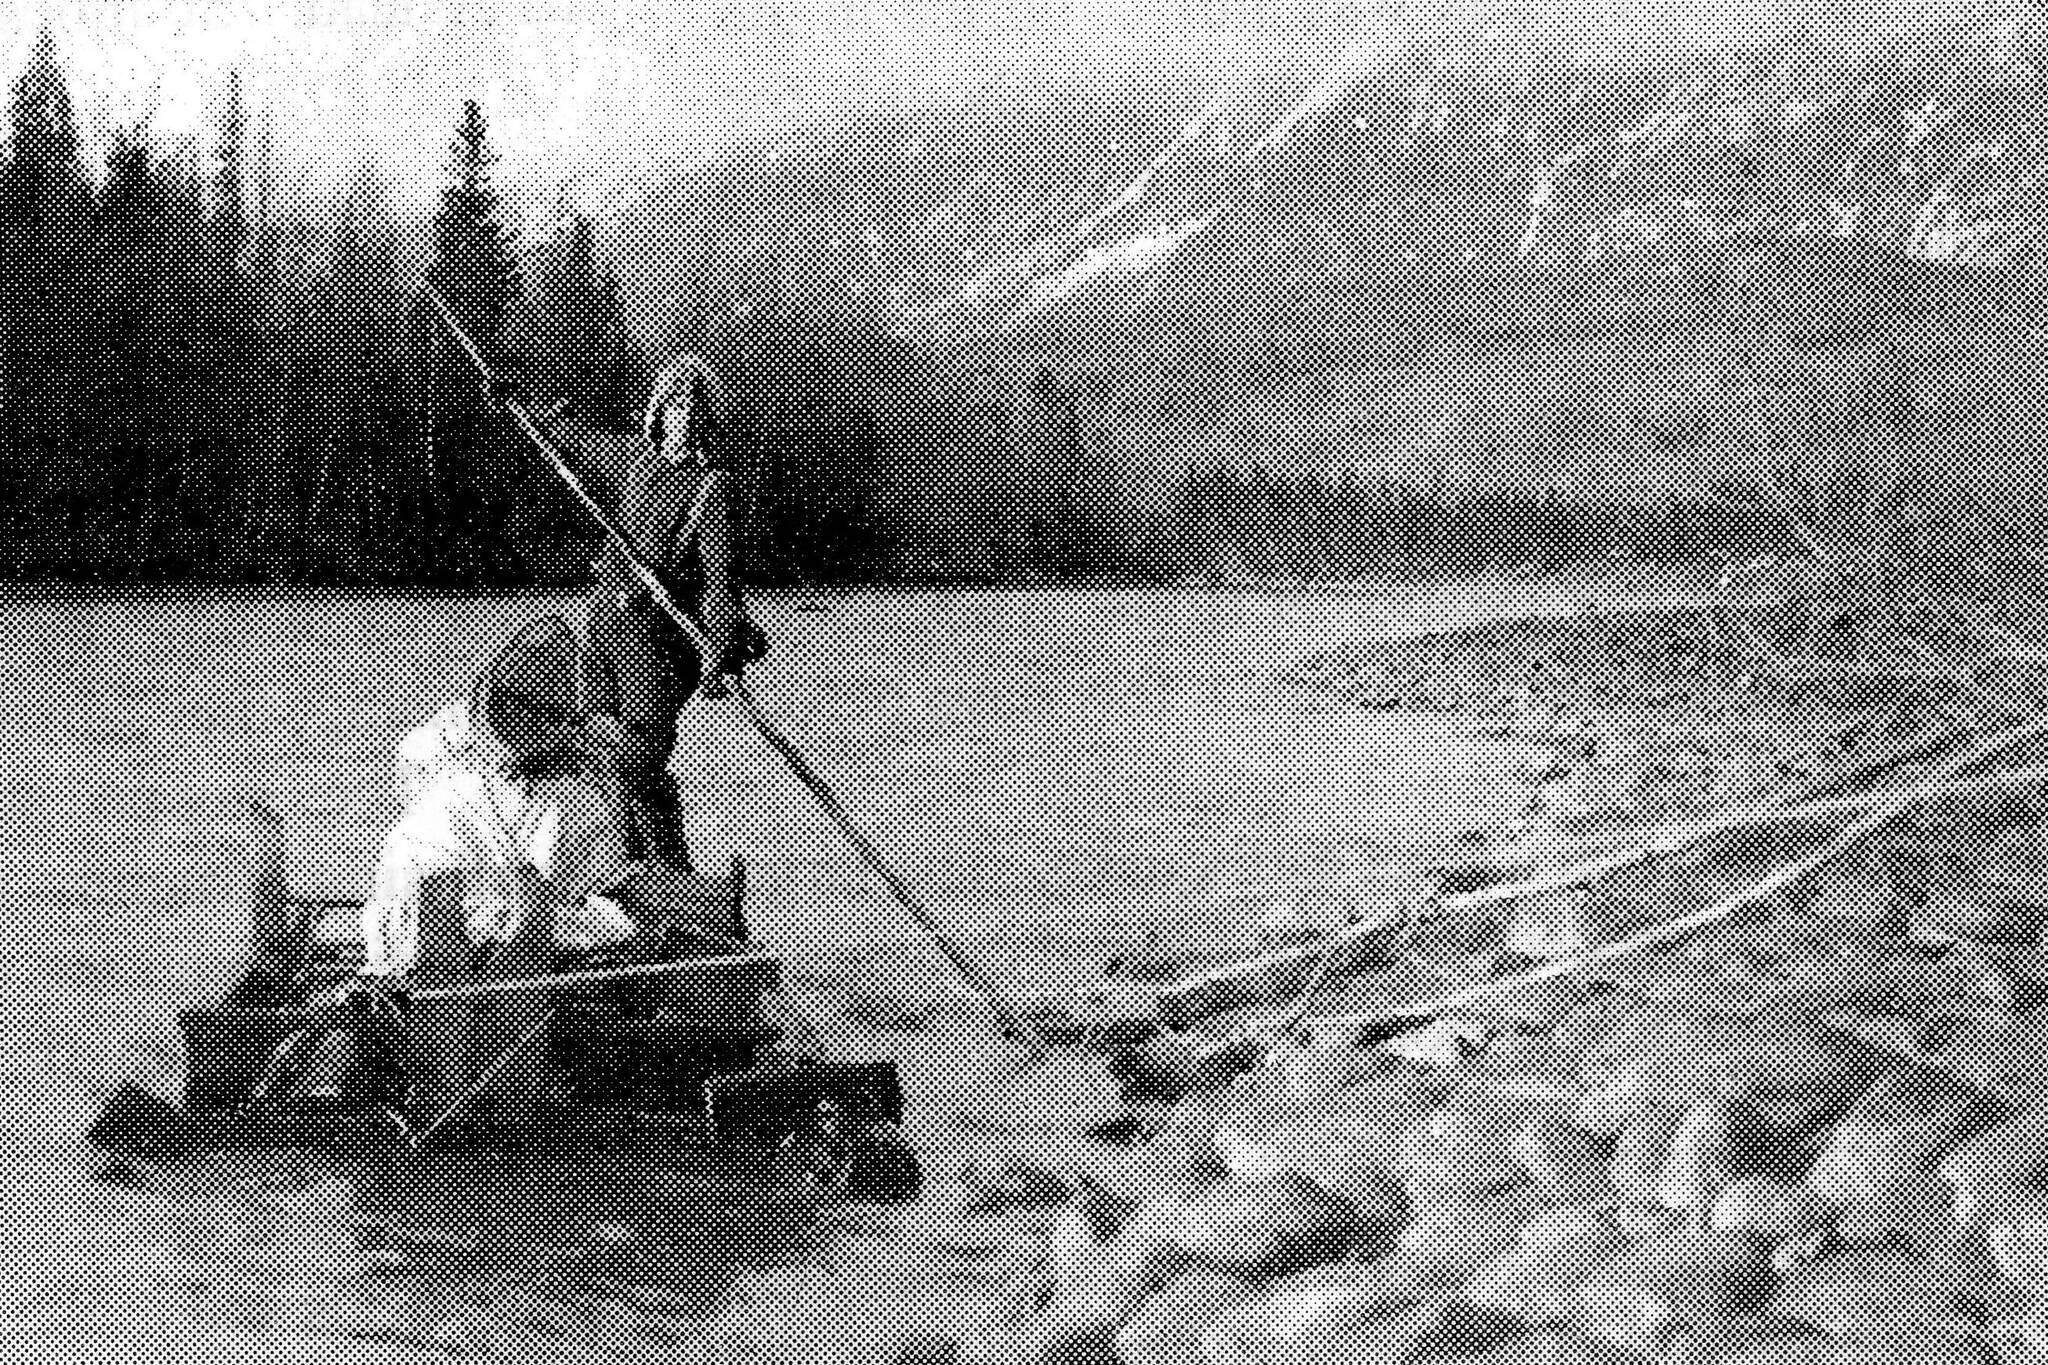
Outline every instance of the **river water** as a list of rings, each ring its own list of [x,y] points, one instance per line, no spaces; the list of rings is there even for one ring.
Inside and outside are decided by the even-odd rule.
[[[174,1170],[105,1171],[78,1136],[113,1084],[155,1064],[168,1012],[218,986],[247,862],[249,797],[283,809],[306,889],[355,893],[385,820],[392,747],[519,623],[566,601],[231,597],[171,601],[130,597],[0,603],[0,699],[15,739],[0,755],[12,948],[5,964],[9,1108],[1,1222],[15,1276],[0,1334],[12,1359],[317,1361],[491,1359],[873,1360],[888,1334],[971,1305],[992,1273],[970,1250],[937,1267],[920,1232],[925,1208],[812,1216],[784,1182],[684,1161],[667,1172],[342,1170],[302,1154],[238,1155]],[[1331,644],[1579,605],[1586,587],[1492,583],[1414,594],[1147,591],[871,592],[758,604],[776,649],[754,674],[755,691],[910,885],[999,983],[1024,994],[1061,989],[1146,932],[1195,960],[1244,950],[1267,908],[1348,883],[1506,809],[1497,755],[1448,720],[1363,714],[1274,676]],[[832,1055],[899,1057],[934,1194],[979,1138],[1003,1130],[981,1066],[990,1049],[944,971],[731,704],[701,703],[683,718],[679,757],[699,859],[747,856],[754,933],[786,957],[791,993]],[[914,1034],[886,1027],[906,1010],[941,1022]],[[1061,1106],[1057,1071],[1033,1104]]]

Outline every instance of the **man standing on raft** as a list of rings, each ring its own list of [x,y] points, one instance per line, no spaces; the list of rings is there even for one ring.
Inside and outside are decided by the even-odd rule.
[[[644,446],[623,477],[617,522],[640,556],[702,631],[711,655],[701,659],[696,643],[657,604],[616,545],[607,540],[593,564],[595,584],[589,603],[582,683],[584,705],[590,713],[616,718],[622,743],[620,785],[631,818],[629,845],[634,856],[687,871],[690,861],[681,826],[681,803],[669,766],[680,712],[701,686],[709,696],[725,695],[719,675],[735,676],[767,650],[766,638],[747,617],[742,599],[726,434],[717,416],[723,405],[716,380],[699,357],[685,356],[664,372],[654,387],[643,421]]]

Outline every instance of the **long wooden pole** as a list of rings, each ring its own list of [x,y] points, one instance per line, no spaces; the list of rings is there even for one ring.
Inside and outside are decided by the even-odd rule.
[[[1029,1042],[1037,1051],[1044,1042],[1008,1004],[993,984],[941,928],[933,914],[909,890],[847,814],[829,784],[813,770],[793,742],[768,719],[740,676],[732,675],[730,685],[755,729],[808,791],[849,846],[946,959],[962,983],[987,1007],[1007,1036]],[[684,612],[617,522],[589,494],[582,483],[521,403],[505,394],[495,374],[437,289],[428,285],[426,295],[479,374],[489,400],[502,404],[528,439],[620,553],[632,574],[702,653],[707,678],[719,663],[714,650],[694,621]]]
[[[1967,774],[2026,742],[2048,736],[2048,721],[2038,721],[1996,734],[1940,765],[1924,782],[1874,800],[1882,801],[1843,829],[1823,847],[1704,908],[1647,929],[1629,938],[1598,946],[1510,976],[1493,979],[1426,1003],[1392,1009],[1382,1014],[1325,1021],[1332,1025],[1374,1031],[1418,1026],[1443,1015],[1554,978],[1582,973],[1591,966],[1669,943],[1770,899],[1859,848],[1862,844],[1922,805],[1954,792],[1956,783]]]
[[[1556,872],[1433,899],[1411,915],[1406,910],[1388,909],[1319,941],[1222,966],[1178,982],[1160,996],[1160,1022],[1176,1029],[1247,1003],[1242,997],[1247,988],[1256,991],[1258,979],[1278,980],[1303,971],[1322,977],[1339,953],[1396,929],[1410,928],[1448,916],[1550,892],[1572,889],[1662,857],[1672,856],[1711,836],[1772,824],[1822,820],[1861,813],[1879,800],[1879,794],[1855,792],[1908,766],[1933,759],[1960,741],[1954,733],[1946,733],[1888,748],[1846,770],[1807,781],[1760,805],[1650,832],[1648,844],[1620,850]],[[2034,768],[1984,779],[1951,783],[1922,795],[1926,800],[1982,794],[1997,787],[2037,784],[2048,779],[2048,768]],[[1304,987],[1303,1002],[1311,1000],[1315,990]]]
[[[750,953],[662,962],[634,964],[473,983],[460,986],[416,989],[409,992],[407,998],[416,1001],[453,1000],[558,989],[636,979],[725,972],[734,969],[780,962],[774,955]]]
[[[1345,927],[1319,941],[1228,964],[1178,982],[1163,994],[1159,1003],[1162,1021],[1175,1028],[1242,1004],[1243,983],[1305,971],[1327,965],[1341,953],[1399,929],[1474,910],[1554,892],[1572,890],[1664,857],[1674,856],[1712,837],[1778,825],[1812,823],[1863,815],[1899,793],[1867,792],[1855,795],[1830,797],[1797,805],[1752,807],[1654,832],[1646,843],[1543,875],[1439,898],[1421,907],[1414,917],[1388,909],[1363,922]],[[2048,786],[2048,765],[2035,765],[1978,778],[1932,782],[1909,789],[1917,803],[1976,797],[2009,790]]]

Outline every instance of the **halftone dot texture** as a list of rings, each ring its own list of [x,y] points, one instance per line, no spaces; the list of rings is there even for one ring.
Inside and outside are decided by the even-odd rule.
[[[35,44],[15,88],[0,187],[0,540],[26,590],[3,601],[14,922],[9,1344],[58,1360],[1246,1361],[2034,1360],[2048,1212],[2036,1126],[2044,898],[2038,804],[2021,786],[1896,813],[1880,793],[2040,763],[2036,738],[1979,755],[1969,739],[2040,714],[2033,519],[2020,508],[2043,354],[2032,329],[2041,44],[2033,14],[1866,8],[1761,26],[1643,7],[1557,24],[1430,11],[1328,36],[1284,15],[1231,55],[1212,24],[1157,35],[1171,59],[1126,78],[1055,58],[943,89],[849,73],[863,97],[793,113],[584,217],[580,197],[503,184],[488,92],[450,102],[440,194],[416,216],[376,167],[315,187],[237,81],[187,141],[80,119],[55,42]],[[861,862],[734,698],[686,706],[669,763],[699,866],[747,858],[753,936],[787,963],[777,1019],[797,1053],[900,1064],[925,1189],[906,1207],[848,1207],[803,1178],[806,1153],[725,1164],[690,1146],[353,1155],[295,1148],[144,1162],[89,1152],[81,1134],[124,1080],[180,1091],[176,1012],[220,1001],[244,976],[254,885],[275,866],[300,897],[360,899],[393,818],[393,753],[527,620],[586,621],[592,523],[517,427],[522,413],[612,512],[655,374],[687,352],[716,368],[753,614],[771,641],[752,692],[972,969],[1057,1044],[1024,1072],[948,959]],[[1360,1045],[1393,1006],[1453,999],[1451,1018],[1380,1047]],[[1670,822],[1768,805],[1829,804],[1803,818],[1668,834]],[[1687,914],[1703,923],[1686,945],[1576,962]],[[732,16],[676,14],[671,57]],[[475,341],[480,374],[422,285]],[[1433,891],[1485,912],[1431,915]]]

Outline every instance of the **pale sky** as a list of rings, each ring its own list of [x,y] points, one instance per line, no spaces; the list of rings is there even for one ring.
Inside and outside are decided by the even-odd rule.
[[[368,156],[381,164],[405,203],[425,204],[438,177],[462,98],[479,98],[490,120],[503,183],[552,199],[552,186],[570,182],[587,208],[601,210],[660,182],[666,168],[701,157],[735,132],[768,125],[801,126],[819,108],[889,92],[958,89],[998,75],[1080,69],[1112,82],[1134,67],[1184,82],[1193,98],[1241,76],[1285,67],[1311,82],[1417,35],[1506,30],[1582,58],[1614,43],[1667,45],[1804,22],[1885,34],[1898,14],[2012,9],[2019,0],[1295,0],[550,0],[0,0],[0,76],[10,87],[40,26],[56,34],[82,126],[91,141],[154,110],[157,129],[171,134],[201,126],[231,67],[240,70],[253,114],[268,115],[289,158],[328,179]]]
[[[804,119],[807,110],[888,91],[960,87],[996,74],[1047,66],[1117,69],[1139,54],[1160,54],[1199,88],[1221,67],[1258,64],[1261,28],[1298,26],[1302,15],[1290,0],[1259,0],[1250,7],[1217,0],[670,0],[0,0],[8,44],[0,52],[0,78],[11,85],[39,28],[47,23],[56,36],[81,123],[91,140],[154,110],[156,128],[171,134],[202,126],[230,68],[240,69],[251,110],[272,118],[281,143],[298,157],[333,169],[371,155],[401,182],[410,167],[418,178],[408,197],[422,199],[436,177],[463,97],[481,100],[507,180],[580,181],[582,196],[596,204],[659,178],[661,167],[700,155],[737,130]]]

